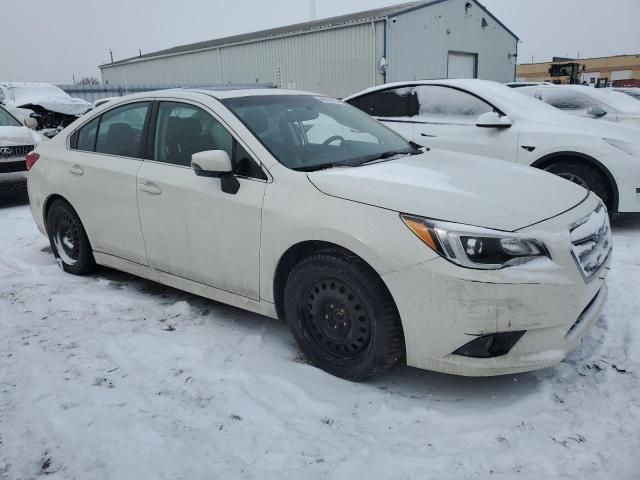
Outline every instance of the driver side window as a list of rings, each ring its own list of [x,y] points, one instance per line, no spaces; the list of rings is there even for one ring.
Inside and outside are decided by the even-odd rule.
[[[482,100],[466,92],[453,88],[435,85],[431,86],[423,86],[415,87],[419,105],[419,116],[426,116],[436,118],[441,121],[474,122],[483,114],[488,113],[493,111],[493,107]]]

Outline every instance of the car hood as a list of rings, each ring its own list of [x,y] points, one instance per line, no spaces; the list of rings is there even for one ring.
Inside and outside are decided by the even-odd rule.
[[[640,123],[633,124],[634,120],[640,122],[640,119],[621,120],[621,123],[605,121],[606,117],[600,119],[586,118],[567,114],[546,119],[530,119],[543,126],[545,130],[551,130],[556,133],[560,134],[564,131],[585,135],[590,135],[601,138],[611,138],[637,144],[640,142],[637,130],[634,126],[639,127]]]
[[[41,136],[38,134],[25,127],[2,126],[0,129],[0,147],[9,146],[36,145],[41,142]]]
[[[560,214],[583,202],[589,194],[585,189],[546,172],[494,159],[439,150],[433,150],[424,154],[353,168],[336,168],[309,173],[308,178],[320,191],[328,195],[409,214],[430,218],[506,231],[514,231],[540,222]]]

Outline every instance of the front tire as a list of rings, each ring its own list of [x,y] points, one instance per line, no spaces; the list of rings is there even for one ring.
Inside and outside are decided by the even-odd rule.
[[[47,230],[52,251],[59,265],[65,272],[76,275],[87,275],[97,269],[91,246],[83,226],[77,214],[67,202],[57,200],[50,208],[47,215]]]
[[[391,369],[405,355],[404,336],[398,312],[389,292],[379,276],[363,261],[354,255],[335,251],[321,252],[303,260],[294,267],[288,278],[284,294],[285,316],[295,339],[302,351],[315,365],[329,373],[348,380],[361,381]]]
[[[563,160],[552,165],[545,169],[547,171],[579,185],[591,191],[601,198],[611,213],[613,210],[613,197],[609,183],[606,177],[599,171],[595,168],[589,165],[585,165],[583,162],[570,160]]]

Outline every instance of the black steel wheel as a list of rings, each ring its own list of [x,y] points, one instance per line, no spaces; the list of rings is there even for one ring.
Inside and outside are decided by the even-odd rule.
[[[326,351],[326,353],[344,361],[353,360],[366,353],[370,345],[372,337],[372,328],[370,316],[364,303],[349,285],[336,278],[327,278],[311,286],[304,295],[309,303],[300,306],[301,310],[297,314],[302,320],[305,329],[318,347]]]
[[[293,335],[301,349],[314,364],[331,374],[354,381],[360,381],[388,370],[404,358],[404,337],[398,312],[388,290],[378,275],[363,261],[354,255],[338,251],[325,251],[304,259],[293,268],[286,283],[284,295],[284,309],[286,318]]]
[[[47,217],[47,229],[52,251],[60,267],[67,272],[76,275],[84,275],[93,272],[96,266],[91,247],[83,226],[75,211],[68,203],[58,199],[49,209]]]

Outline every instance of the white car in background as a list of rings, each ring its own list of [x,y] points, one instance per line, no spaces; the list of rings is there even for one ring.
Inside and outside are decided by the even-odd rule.
[[[54,136],[65,127],[93,108],[92,104],[82,99],[72,97],[58,87],[48,83],[0,82],[0,101],[9,107],[27,109],[33,112],[33,116],[37,121],[37,129],[49,137]]]
[[[623,93],[637,100],[640,100],[640,88],[634,87],[621,87],[619,88],[613,88],[614,91],[618,92]]]
[[[544,172],[482,157],[442,151],[425,151],[356,109],[326,96],[283,90],[206,91],[176,90],[132,95],[96,109],[29,155],[29,196],[35,223],[49,238],[59,265],[70,274],[88,274],[98,263],[264,315],[286,319],[300,347],[317,366],[342,377],[358,381],[386,370],[405,358],[410,366],[463,375],[494,375],[542,368],[559,363],[596,322],[607,295],[606,281],[611,250],[609,221],[604,205],[593,193]]]
[[[454,80],[404,82],[379,86],[349,97],[344,100],[380,120],[409,139],[426,146],[496,158],[549,171],[593,191],[604,200],[610,212],[640,212],[640,137],[637,130],[607,122],[601,123],[569,115],[526,95],[519,93],[529,87],[513,89],[496,82],[464,79]],[[557,87],[539,87],[553,89]]]
[[[640,128],[640,102],[623,93],[608,89],[574,85],[557,85],[552,86],[523,87],[517,91],[532,96],[558,109],[570,114],[593,119],[597,119],[620,124],[631,127]]]
[[[23,125],[20,121],[2,106],[0,106],[0,191],[3,192],[17,190],[22,190],[26,187],[27,173],[26,157],[38,144],[44,140],[44,137]]]

